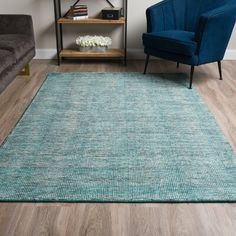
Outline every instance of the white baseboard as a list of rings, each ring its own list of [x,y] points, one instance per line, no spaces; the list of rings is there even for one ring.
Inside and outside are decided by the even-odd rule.
[[[57,52],[56,49],[36,49],[36,57],[35,55],[34,59],[55,59],[56,57]]]
[[[37,49],[35,59],[52,59],[56,58],[56,49]],[[128,49],[127,51],[128,59],[132,60],[137,59],[135,60],[145,59],[145,55],[142,49]],[[224,60],[236,60],[236,49],[227,49],[225,55]]]
[[[236,49],[230,49],[226,50],[226,51],[225,55],[224,60],[236,60]]]
[[[145,59],[146,56],[143,50],[141,49],[127,49],[127,55],[128,59],[134,60],[138,60]]]
[[[128,59],[145,59],[145,55],[143,51],[144,50],[136,49],[128,49]],[[224,60],[236,60],[236,49],[227,49],[224,57]],[[155,59],[153,56],[152,59]]]

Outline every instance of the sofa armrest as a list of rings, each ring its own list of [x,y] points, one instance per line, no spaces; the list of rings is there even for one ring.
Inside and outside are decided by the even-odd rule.
[[[197,53],[203,60],[210,61],[222,60],[233,30],[236,18],[236,4],[230,4],[210,11],[205,13],[201,15],[196,33],[195,40],[197,41],[198,45]],[[200,63],[206,63],[204,61]]]
[[[0,34],[18,34],[29,35],[29,37],[34,37],[33,25],[32,18],[30,15],[0,15]]]
[[[161,31],[166,30],[170,30],[175,28],[175,18],[173,10],[173,5],[172,0],[165,0],[163,1],[158,3],[148,8],[147,8],[146,12],[147,24],[147,33]]]

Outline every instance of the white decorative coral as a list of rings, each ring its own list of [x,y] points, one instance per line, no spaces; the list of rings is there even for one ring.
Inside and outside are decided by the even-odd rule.
[[[104,47],[108,46],[112,44],[112,39],[110,37],[96,36],[97,35],[93,36],[88,35],[84,36],[81,36],[76,39],[76,44],[80,46],[81,47],[94,47],[99,46]]]

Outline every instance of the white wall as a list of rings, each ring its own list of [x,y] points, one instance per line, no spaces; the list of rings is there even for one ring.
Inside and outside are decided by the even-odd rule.
[[[54,29],[54,15],[53,0],[0,0],[0,14],[22,13],[27,14],[31,14],[33,17],[36,41],[37,53],[37,58],[47,58],[55,55],[55,46],[56,48]],[[130,58],[143,57],[142,43],[141,39],[142,33],[146,31],[146,26],[145,11],[147,7],[159,1],[160,0],[128,0],[128,50]],[[65,35],[65,46],[73,45],[76,37],[82,33],[95,34],[111,34],[113,41],[113,46],[116,47],[120,46],[121,28],[112,26],[75,26],[66,26],[64,29]],[[102,8],[107,7],[105,0],[81,0],[81,4],[88,4],[90,16],[98,14]],[[226,57],[228,59],[236,59],[236,30],[235,30],[231,39]],[[61,0],[64,12],[68,7],[74,3],[74,0]],[[114,5],[118,6],[122,4],[122,0],[110,0]]]

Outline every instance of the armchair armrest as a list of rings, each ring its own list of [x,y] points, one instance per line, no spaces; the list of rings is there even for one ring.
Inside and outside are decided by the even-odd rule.
[[[150,7],[146,10],[147,26],[147,32],[152,32],[166,30],[170,30],[175,28],[175,19],[173,9],[172,0],[165,0],[163,1],[158,3]]]
[[[32,37],[33,37],[34,34],[33,29],[32,17],[29,15],[0,15],[0,34],[21,34],[28,35]]]
[[[210,62],[218,61],[223,59],[225,52],[233,30],[236,19],[236,4],[232,4],[220,7],[210,11],[201,15],[196,33],[195,39],[198,44],[197,54],[199,55],[200,60],[200,64]]]

